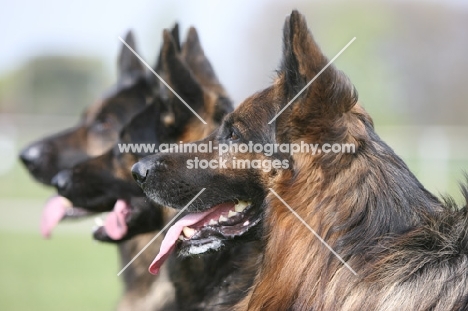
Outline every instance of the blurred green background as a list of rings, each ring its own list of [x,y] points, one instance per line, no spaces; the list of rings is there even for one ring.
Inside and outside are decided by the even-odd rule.
[[[116,37],[129,28],[135,28],[140,51],[151,65],[155,59],[161,39],[161,31],[179,20],[183,30],[192,25],[197,27],[206,52],[219,76],[236,103],[270,83],[280,59],[282,26],[286,15],[295,7],[307,16],[309,27],[326,54],[331,58],[354,36],[358,39],[336,60],[336,66],[349,75],[360,95],[360,102],[374,119],[378,133],[401,155],[424,185],[435,194],[451,194],[462,204],[458,186],[468,165],[468,63],[465,58],[468,53],[468,5],[463,1],[216,1],[163,1],[156,3],[141,0],[125,3],[84,1],[70,9],[59,1],[48,0],[40,4],[31,1],[7,6],[0,17],[0,25],[9,30],[0,55],[0,310],[113,310],[122,289],[121,281],[116,275],[120,265],[115,247],[94,242],[91,238],[92,221],[61,224],[50,241],[41,240],[38,229],[42,205],[53,191],[34,182],[16,159],[19,150],[33,140],[69,127],[76,123],[81,112],[98,98],[115,79],[115,63],[120,44]]]

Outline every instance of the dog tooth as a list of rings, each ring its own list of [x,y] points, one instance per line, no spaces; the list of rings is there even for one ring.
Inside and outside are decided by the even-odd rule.
[[[184,227],[183,230],[184,235],[188,238],[191,238],[196,232],[196,230],[188,227]]]
[[[208,224],[209,225],[216,225],[219,223],[213,219],[212,218]]]
[[[184,240],[184,236],[183,235],[179,235],[178,239],[182,241]]]
[[[221,215],[219,218],[219,222],[225,222],[229,219],[225,217],[226,216]]]
[[[249,221],[248,220],[244,222],[243,225],[244,226],[245,226],[249,225]]]
[[[235,206],[234,208],[236,212],[242,212],[249,204],[249,203],[245,201],[240,201],[239,199],[239,201]]]
[[[229,210],[228,217],[229,218],[236,216],[238,213],[231,210]]]

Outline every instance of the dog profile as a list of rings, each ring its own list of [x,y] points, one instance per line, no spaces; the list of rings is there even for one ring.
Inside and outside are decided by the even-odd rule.
[[[173,95],[167,91],[165,96],[156,97],[147,107],[132,119],[120,134],[119,144],[130,144],[151,143],[157,147],[162,143],[174,143],[185,142],[204,137],[217,127],[225,114],[232,111],[232,105],[203,51],[195,29],[191,28],[180,52],[168,32],[164,32],[164,40],[161,56],[161,69],[167,82],[208,124],[204,124]],[[82,162],[70,169],[58,173],[67,180],[63,184],[67,187],[58,187],[59,193],[84,209],[97,212],[113,210],[106,218],[104,225],[97,228],[93,234],[96,239],[107,242],[117,243],[122,263],[127,264],[151,239],[174,214],[171,210],[142,198],[144,194],[134,181],[130,169],[134,162],[146,155],[145,151],[124,153],[116,146],[102,155]],[[221,254],[213,254],[220,259],[207,260],[201,259],[180,260],[176,258],[156,277],[147,273],[146,268],[151,262],[150,256],[159,248],[161,240],[157,240],[124,271],[126,294],[118,307],[124,309],[126,305],[141,309],[150,309],[144,303],[145,299],[155,301],[157,295],[160,303],[157,309],[163,308],[171,310],[225,310],[232,300],[239,301],[239,291],[245,291],[253,279],[253,274],[233,283],[230,279],[237,266],[242,264],[244,256],[236,260],[227,260],[249,252],[249,247],[244,247]],[[164,290],[169,286],[175,290],[175,298],[166,299],[172,295]],[[216,268],[223,272],[214,276],[209,272]],[[142,284],[151,284],[151,288]]]
[[[118,78],[116,83],[104,93],[102,97],[86,109],[77,125],[71,128],[32,143],[21,151],[20,159],[33,177],[38,181],[47,185],[51,185],[53,177],[64,168],[70,167],[86,159],[102,154],[110,148],[117,142],[118,134],[125,124],[138,112],[145,107],[147,97],[152,96],[153,90],[146,76],[147,74],[139,60],[126,46],[122,45],[117,64],[118,70]],[[125,37],[125,41],[135,50],[136,46],[133,33],[129,31]]]
[[[172,252],[187,256],[223,251],[244,240],[259,240],[261,248],[257,258],[256,277],[248,293],[232,310],[466,310],[468,306],[468,232],[466,207],[459,210],[450,202],[442,202],[425,189],[399,157],[377,135],[371,118],[358,102],[357,92],[349,79],[332,65],[317,75],[329,63],[310,33],[302,15],[294,11],[286,20],[283,33],[283,60],[273,85],[248,98],[226,117],[218,130],[197,144],[247,144],[251,142],[261,144],[351,144],[356,147],[353,153],[326,152],[274,153],[269,156],[259,153],[225,152],[219,160],[226,160],[226,168],[191,169],[186,163],[194,158],[208,160],[218,159],[218,153],[191,152],[178,154],[158,154],[141,159],[133,168],[134,176],[149,198],[156,202],[181,210],[204,187],[204,191],[187,209],[189,214],[173,225],[166,236],[158,255],[149,269],[155,273]],[[251,168],[234,168],[233,159],[238,160],[287,160],[288,167],[277,166],[267,171]],[[298,218],[299,217],[336,252],[331,252]],[[335,254],[339,254],[346,264],[339,260]],[[314,78],[313,84],[303,89]],[[287,104],[300,93],[292,104]]]
[[[151,103],[132,119],[120,134],[119,145],[135,144],[151,144],[157,149],[161,143],[176,143],[199,139],[205,136],[218,126],[224,115],[232,110],[232,105],[203,52],[195,29],[191,28],[180,52],[177,47],[172,36],[168,31],[164,31],[164,41],[161,54],[162,65],[161,69],[172,89],[189,103],[192,109],[208,121],[204,125],[175,95],[165,90],[166,95],[155,96]],[[116,146],[102,155],[82,162],[67,170],[63,170],[56,175],[62,182],[56,185],[59,193],[69,199],[76,205],[88,210],[97,212],[108,211],[114,204],[117,199],[127,199],[144,195],[131,176],[131,166],[150,151],[123,152]]]
[[[104,154],[116,144],[123,128],[140,113],[148,108],[151,101],[157,96],[161,97],[160,83],[152,78],[153,74],[149,75],[144,68],[141,62],[124,44],[119,56],[118,67],[119,76],[116,84],[104,93],[103,97],[85,111],[78,125],[60,133],[42,139],[25,148],[19,156],[31,174],[39,181],[48,185],[56,185],[64,182],[63,176],[59,178],[54,177],[60,172],[100,155]],[[165,303],[173,297],[173,290],[170,281],[163,275],[158,277],[158,287],[153,277],[138,278],[137,275],[148,275],[143,268],[138,269],[136,262],[124,276],[125,288],[118,305],[118,310],[128,310],[134,308],[141,310],[147,309],[172,310]],[[41,226],[42,236],[49,237],[53,229],[62,219],[69,218],[77,219],[91,214],[94,212],[78,207],[73,207],[67,199],[56,196],[50,199],[44,210]],[[138,242],[125,244],[119,251],[123,261],[129,262],[153,236],[147,235],[142,236]],[[176,49],[180,51],[178,23],[170,31]],[[133,34],[129,32],[125,37],[125,41],[133,50],[137,50]],[[162,211],[154,209],[155,219],[160,222],[152,225],[162,225],[163,218]],[[162,65],[159,55],[155,70],[161,73]],[[138,205],[146,200],[134,199],[133,204]],[[138,260],[145,260],[145,256],[141,256]]]
[[[78,125],[54,135],[49,136],[32,143],[21,152],[20,157],[31,175],[44,184],[59,187],[66,186],[67,178],[59,172],[63,172],[77,164],[102,154],[111,148],[118,140],[119,134],[125,125],[136,115],[148,106],[148,102],[157,96],[161,96],[161,89],[159,81],[154,80],[144,69],[140,60],[123,44],[118,61],[119,77],[115,85],[105,92],[102,99],[86,109]],[[43,210],[41,222],[41,234],[46,238],[50,237],[53,228],[63,219],[78,219],[92,215],[92,211],[77,206],[73,206],[69,200],[59,195],[54,195],[47,202]],[[137,50],[133,34],[130,30],[124,39],[132,49]],[[180,50],[178,23],[171,30],[177,49]],[[155,68],[161,73],[161,59],[159,54]]]

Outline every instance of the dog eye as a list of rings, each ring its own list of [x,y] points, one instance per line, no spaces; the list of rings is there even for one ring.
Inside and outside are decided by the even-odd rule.
[[[104,131],[109,130],[112,126],[111,121],[109,119],[105,119],[100,121],[93,126],[94,130],[99,131]]]
[[[239,136],[234,129],[231,129],[229,135],[228,134],[228,139],[232,140],[234,141],[239,139],[240,138]]]

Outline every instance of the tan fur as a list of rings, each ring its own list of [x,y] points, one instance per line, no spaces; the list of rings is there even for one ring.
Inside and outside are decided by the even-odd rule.
[[[404,163],[375,133],[372,120],[360,105],[356,104],[357,94],[346,77],[332,66],[326,70],[292,106],[285,110],[275,123],[275,140],[290,143],[303,141],[314,143],[355,143],[357,150],[355,154],[296,154],[291,157],[293,165],[290,169],[278,171],[277,175],[269,179],[268,185],[322,238],[338,253],[357,274],[356,276],[322,244],[274,194],[270,193],[265,200],[263,239],[265,244],[258,272],[251,290],[235,310],[259,311],[264,310],[326,311],[335,310],[357,311],[364,310],[468,310],[468,292],[467,207],[457,211],[451,204],[443,204],[420,184]],[[282,70],[273,86],[241,104],[234,113],[243,116],[243,123],[255,124],[246,111],[256,110],[268,116],[267,108],[277,111],[328,62],[308,31],[303,15],[295,11],[286,21],[284,32],[284,56]],[[265,125],[250,128],[266,132]],[[276,96],[280,97],[280,101],[270,101]],[[463,193],[468,197],[466,188]]]
[[[166,265],[163,266],[158,276],[149,275],[147,268],[153,260],[154,254],[158,252],[163,235],[157,238],[127,269],[122,277],[126,278],[131,275],[132,280],[127,280],[124,293],[117,307],[117,311],[131,311],[135,310],[148,311],[159,310],[174,299],[174,288],[171,282],[170,282]],[[154,232],[146,234],[140,235],[119,245],[119,251],[122,256],[122,264],[125,265],[142,249],[150,242],[157,232]]]

